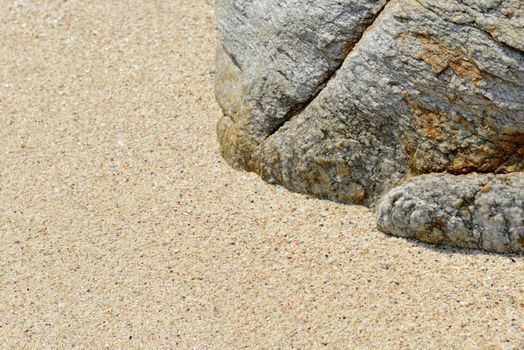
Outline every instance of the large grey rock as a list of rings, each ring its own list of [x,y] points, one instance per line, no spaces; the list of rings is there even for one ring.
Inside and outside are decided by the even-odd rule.
[[[224,155],[233,165],[251,170],[258,167],[252,153],[263,141],[312,100],[342,63],[344,59],[387,0],[327,0],[323,1],[309,0],[217,0],[217,13],[220,44],[218,50],[216,95],[226,114],[217,127]]]
[[[512,178],[521,178],[524,167],[524,2],[511,0],[393,0],[389,1],[355,0],[279,0],[218,0],[217,7],[220,46],[218,50],[216,95],[225,113],[218,126],[218,133],[224,157],[234,166],[259,173],[266,181],[282,185],[292,190],[346,203],[376,205],[387,192],[419,175],[434,173],[450,173],[449,178],[433,175],[433,180],[425,182],[427,193],[437,196],[449,185],[472,181],[465,173],[512,174]],[[458,231],[442,231],[447,237],[434,242],[499,251],[523,251],[522,245],[484,240],[490,243],[472,243],[482,228],[499,226],[483,223],[498,217],[493,214],[470,230],[460,233],[471,238],[453,237]],[[423,239],[417,221],[395,221],[404,207],[393,208],[381,218],[381,229],[389,233]],[[504,197],[511,187],[512,208],[522,214],[524,193],[521,181],[513,181],[505,187],[495,186],[490,195]],[[430,197],[416,202],[427,209]],[[513,229],[522,232],[522,222],[517,220]],[[492,209],[503,211],[507,209],[493,204]],[[462,210],[452,218],[467,214]],[[504,237],[502,231],[492,237]]]

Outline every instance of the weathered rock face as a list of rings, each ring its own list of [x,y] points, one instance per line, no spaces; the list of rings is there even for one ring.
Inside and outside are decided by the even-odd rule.
[[[236,166],[251,170],[259,167],[253,155],[257,147],[269,136],[277,131],[281,125],[295,115],[321,91],[331,76],[340,66],[363,32],[371,23],[386,1],[356,0],[347,1],[285,0],[254,1],[250,0],[217,0],[217,11],[220,41],[221,45],[218,49],[217,95],[226,115],[219,123],[218,130],[225,157]]]
[[[412,237],[430,243],[483,249],[498,252],[518,252],[524,249],[524,197],[521,192],[524,187],[524,177],[520,172],[503,175],[473,174],[456,176],[448,174],[435,174],[418,176],[406,184],[389,192],[380,204],[378,211],[378,227],[397,236]]]
[[[224,157],[234,166],[259,173],[266,181],[282,185],[292,190],[346,203],[376,205],[384,198],[379,211],[380,228],[387,233],[418,238],[429,242],[507,252],[524,251],[523,197],[524,157],[524,3],[519,0],[391,0],[386,5],[386,0],[217,0],[220,45],[218,49],[216,94],[225,114],[217,128]],[[492,184],[490,192],[471,192],[483,182]]]

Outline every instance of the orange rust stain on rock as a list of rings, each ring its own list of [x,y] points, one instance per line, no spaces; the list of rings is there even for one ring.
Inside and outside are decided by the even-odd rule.
[[[469,57],[460,49],[449,49],[434,39],[419,35],[417,35],[423,47],[423,49],[417,53],[416,58],[425,62],[431,66],[432,70],[435,74],[439,74],[449,67],[459,76],[469,80],[474,83],[482,79],[482,73],[473,60]]]
[[[454,174],[463,174],[476,171],[486,172],[493,171],[500,173],[505,173],[524,170],[524,135],[520,134],[514,135],[497,135],[489,128],[476,128],[474,124],[462,116],[458,115],[451,115],[441,111],[432,111],[419,104],[412,96],[405,95],[405,100],[412,109],[412,123],[417,131],[417,137],[405,141],[406,151],[408,155],[411,171],[417,173],[431,171],[447,171]],[[427,168],[418,169],[420,165],[416,165],[422,154],[420,152],[427,156],[428,160],[432,158],[432,153],[444,152],[438,148],[444,142],[456,145],[455,149],[449,149],[448,162],[443,168]],[[417,144],[428,140],[433,145],[431,150],[420,151]],[[463,144],[466,139],[468,144]]]
[[[427,113],[422,115],[424,122],[419,125],[426,131],[429,138],[436,140],[442,140],[441,126],[440,122],[441,116],[437,113]]]
[[[413,113],[412,121],[414,126],[418,129],[423,131],[426,137],[435,141],[441,141],[449,137],[448,133],[453,130],[446,130],[448,125],[453,117],[443,112],[434,112],[426,109],[418,104],[410,97],[406,96],[406,100],[412,109]]]
[[[439,229],[442,230],[443,230],[447,227],[446,222],[445,222],[442,220],[437,220],[434,222],[434,226]]]

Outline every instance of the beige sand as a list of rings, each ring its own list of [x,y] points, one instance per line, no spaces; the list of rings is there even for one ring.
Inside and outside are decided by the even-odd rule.
[[[263,183],[256,176],[231,170],[219,156],[214,130],[220,111],[213,97],[214,24],[212,0],[138,1],[0,1],[0,348],[113,348],[276,349],[305,348],[522,349],[524,345],[524,259],[476,252],[436,249],[410,241],[388,237],[376,231],[374,215],[366,209],[311,199]]]

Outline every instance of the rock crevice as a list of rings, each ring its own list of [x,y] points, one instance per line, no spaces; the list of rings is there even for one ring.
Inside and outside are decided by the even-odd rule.
[[[350,42],[346,43],[347,47],[345,50],[347,53],[336,67],[332,70],[326,73],[326,77],[321,81],[313,93],[306,101],[299,103],[288,111],[283,119],[284,120],[266,135],[266,139],[278,131],[284,124],[295,116],[303,112],[317,97],[332,79],[343,64],[353,49],[362,38],[367,30],[369,30],[377,20],[389,0],[387,0],[384,4],[373,16],[373,21],[368,24],[369,20],[367,19],[363,20],[358,26],[365,28],[354,42]]]
[[[227,118],[219,123],[218,131],[223,155],[233,166],[255,171],[258,163],[251,158],[256,148],[294,116],[302,112],[318,95],[340,68],[348,54],[365,31],[373,22],[386,3],[386,0],[350,1],[341,2],[332,0],[320,2],[291,0],[279,1],[246,1],[218,0],[217,5],[220,50],[228,54],[218,54],[217,65],[217,96]],[[229,84],[239,85],[236,91],[220,88]],[[235,67],[242,67],[238,75],[230,74]],[[229,109],[232,100],[242,108]],[[235,129],[234,135],[228,129]],[[225,56],[231,59],[220,59]]]

